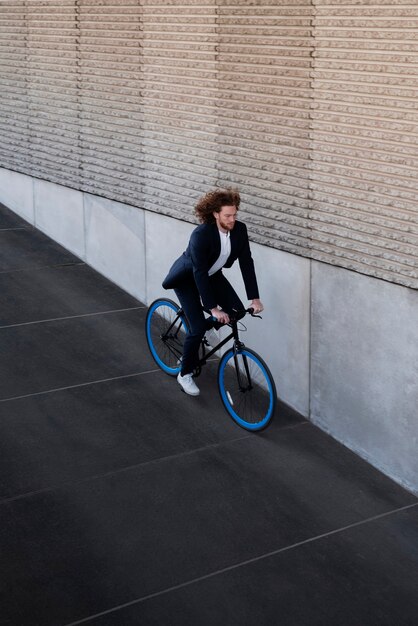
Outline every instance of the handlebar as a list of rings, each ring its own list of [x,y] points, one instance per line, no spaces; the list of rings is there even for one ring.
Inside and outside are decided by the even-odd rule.
[[[251,307],[237,311],[233,311],[235,315],[230,315],[230,321],[239,321],[247,313],[251,315],[251,317],[262,319],[261,315],[256,314],[254,313],[254,309]]]
[[[244,310],[252,316],[252,317],[256,317],[260,319],[262,319],[262,316],[254,313],[254,309],[251,307],[250,307],[247,309]]]
[[[249,314],[253,317],[257,318],[262,319],[262,316],[254,313],[254,309],[251,307],[248,308],[240,310],[234,310],[233,314],[229,315],[230,321],[231,322],[233,322],[238,321],[248,313]],[[215,317],[211,316],[214,321],[217,321]]]

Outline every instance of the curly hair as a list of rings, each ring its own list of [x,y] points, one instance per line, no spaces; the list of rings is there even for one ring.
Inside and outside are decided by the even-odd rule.
[[[208,224],[216,222],[213,212],[219,213],[223,206],[232,205],[238,210],[240,205],[240,195],[237,189],[231,188],[227,188],[225,189],[217,189],[209,192],[200,198],[195,208],[195,213],[200,222]]]

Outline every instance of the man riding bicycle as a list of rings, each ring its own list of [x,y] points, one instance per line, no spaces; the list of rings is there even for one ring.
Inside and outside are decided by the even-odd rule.
[[[240,204],[240,195],[236,189],[220,189],[209,192],[199,200],[195,208],[195,212],[201,223],[192,233],[186,251],[175,261],[163,283],[164,289],[174,289],[188,320],[190,330],[185,339],[181,370],[177,378],[181,387],[188,395],[198,396],[200,391],[193,379],[192,373],[198,362],[199,346],[206,332],[229,322],[231,314],[235,311],[244,311],[244,305],[229,282],[222,273],[222,267],[229,268],[238,258],[247,296],[255,313],[261,312],[264,307],[260,300],[254,266],[251,254],[246,225],[236,219]],[[211,313],[211,317],[205,318],[202,308],[203,303],[203,309]]]

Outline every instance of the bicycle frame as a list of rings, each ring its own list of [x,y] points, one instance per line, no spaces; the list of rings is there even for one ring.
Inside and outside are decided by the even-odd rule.
[[[173,339],[177,340],[177,336],[180,330],[183,323],[182,317],[184,313],[182,309],[180,309],[177,315],[165,333],[161,337],[162,340],[167,346],[169,350],[174,356],[178,356],[180,358],[182,354],[181,350],[176,351],[172,349],[171,345],[166,343],[167,339]],[[175,333],[173,335],[171,332],[173,328],[175,328],[179,321],[181,325],[178,325]]]
[[[231,327],[231,332],[205,355],[203,358],[199,359],[197,371],[200,374],[201,367],[206,364],[209,359],[220,349],[232,339],[234,340],[233,345],[235,367],[240,390],[244,392],[252,389],[253,387],[250,373],[246,356],[244,354],[243,359],[247,381],[246,385],[243,384],[241,371],[238,365],[237,354],[238,350],[246,346],[244,343],[239,340],[238,320],[232,320],[228,325]],[[181,319],[184,314],[183,309],[180,309],[176,318],[167,331],[164,337],[167,337],[174,325]],[[246,310],[246,313],[251,311]]]
[[[204,358],[199,360],[199,365],[205,365],[208,359],[209,359],[221,348],[233,338],[234,338],[234,348],[238,349],[240,347],[244,345],[243,343],[239,341],[238,332],[235,321],[235,330],[232,324],[232,331],[227,337],[222,340],[206,354]]]

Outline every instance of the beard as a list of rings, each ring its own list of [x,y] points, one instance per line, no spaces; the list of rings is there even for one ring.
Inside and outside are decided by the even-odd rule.
[[[235,222],[231,224],[228,224],[220,219],[219,219],[218,223],[220,227],[227,231],[231,231],[234,227],[235,226]]]

